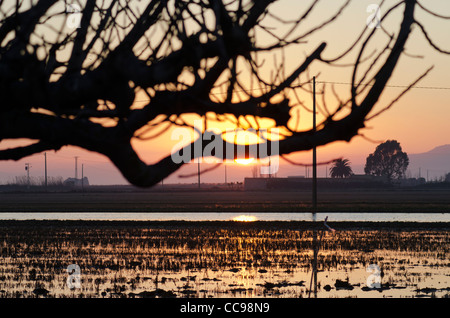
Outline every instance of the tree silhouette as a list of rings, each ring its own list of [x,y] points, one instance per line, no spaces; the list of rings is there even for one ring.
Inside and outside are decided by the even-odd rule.
[[[349,177],[354,174],[353,173],[353,172],[350,165],[350,161],[347,159],[337,159],[333,162],[333,166],[330,169],[330,174],[332,178],[345,178]]]
[[[402,151],[400,144],[395,140],[389,140],[377,146],[375,152],[366,158],[365,173],[368,174],[378,176],[384,176],[388,178],[388,180],[403,178],[409,163],[409,159],[406,153]]]
[[[449,182],[450,184],[450,173],[447,173],[445,176],[445,182]]]
[[[349,5],[350,0],[342,1],[342,6],[315,24],[307,25],[309,17],[321,1],[312,1],[296,19],[287,20],[273,11],[275,0],[249,0],[119,1],[75,1],[71,4],[58,0],[20,1],[0,1],[0,141],[26,139],[30,144],[0,150],[0,160],[17,160],[43,151],[58,150],[65,146],[76,146],[107,156],[131,184],[144,187],[152,186],[180,168],[185,162],[175,163],[169,155],[152,164],[145,163],[132,146],[132,140],[156,138],[172,126],[193,127],[182,117],[187,114],[208,115],[216,120],[259,129],[261,119],[272,119],[274,128],[281,128],[279,155],[308,150],[338,140],[350,141],[365,126],[365,122],[392,106],[398,98],[376,113],[371,113],[402,55],[413,25],[417,25],[432,47],[443,53],[448,53],[433,43],[425,28],[415,17],[415,11],[421,10],[431,14],[437,19],[447,18],[428,10],[416,0],[405,0],[385,9],[380,19],[381,29],[361,25],[362,31],[349,48],[337,56],[325,57],[327,43],[314,40],[313,35],[332,24]],[[351,87],[346,97],[339,96],[332,87],[335,105],[322,105],[323,122],[318,123],[318,130],[291,124],[299,121],[298,112],[302,107],[310,111],[302,102],[302,98],[311,98],[311,79],[309,71],[312,64],[337,67],[352,56],[357,56],[353,62]],[[293,47],[300,49],[307,40],[316,45],[293,69],[289,69],[284,58],[275,59],[271,72],[263,73],[260,68],[268,66],[267,56],[282,56],[283,50]],[[368,53],[368,46],[379,32],[389,35],[381,51]],[[397,11],[402,13],[398,28],[384,29],[383,22]],[[189,151],[202,142],[200,136],[190,145],[179,150],[189,152],[191,160],[203,155]],[[213,140],[222,140],[224,149],[236,146],[223,138],[222,133],[213,133]],[[238,153],[218,152],[214,155],[220,159],[235,159]],[[411,87],[427,74],[429,69],[412,82]],[[284,26],[276,30],[270,25],[274,21]],[[260,41],[257,35],[262,33],[271,40]],[[272,142],[269,138],[259,142],[258,146]],[[209,143],[204,142],[200,146],[203,150]],[[257,158],[268,156],[258,152]],[[324,84],[320,93],[328,87]]]

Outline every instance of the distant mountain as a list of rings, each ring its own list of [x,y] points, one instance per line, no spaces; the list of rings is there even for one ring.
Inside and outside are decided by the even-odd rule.
[[[427,178],[428,174],[428,180],[433,180],[438,179],[443,176],[450,171],[450,144],[449,144],[436,147],[431,150],[427,152],[416,154],[408,154],[410,161],[408,169],[410,177],[418,177],[420,173],[421,177]]]
[[[436,147],[433,149],[425,153],[421,153],[424,154],[450,154],[450,144],[446,144],[448,145],[443,145]]]

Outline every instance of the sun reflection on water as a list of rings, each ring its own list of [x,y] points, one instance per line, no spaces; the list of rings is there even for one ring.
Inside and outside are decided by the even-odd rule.
[[[242,222],[252,222],[257,221],[257,217],[249,215],[240,215],[233,218],[233,221]]]

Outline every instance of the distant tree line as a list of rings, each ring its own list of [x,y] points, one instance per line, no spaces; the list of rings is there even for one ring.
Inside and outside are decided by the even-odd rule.
[[[401,145],[397,140],[387,140],[387,141],[378,145],[373,153],[367,156],[364,171],[366,175],[381,176],[386,177],[388,181],[403,179],[408,177],[406,172],[409,165],[409,158],[406,152],[403,152]],[[354,174],[350,165],[349,159],[338,159],[334,161],[332,166],[329,171],[332,178],[346,178],[350,177]],[[436,179],[433,182],[443,183],[442,182],[450,183],[450,172]]]
[[[386,177],[389,181],[404,178],[406,174],[406,170],[409,164],[409,159],[407,153],[403,152],[399,142],[395,140],[387,140],[387,141],[378,145],[373,153],[367,156],[364,171],[366,175],[381,176]],[[354,174],[350,165],[350,161],[347,159],[338,159],[334,161],[333,165],[330,169],[330,176],[333,178],[346,178],[351,176]]]
[[[14,176],[16,177],[6,183],[7,185],[12,186],[45,186],[45,177],[41,176],[42,177],[30,177],[28,180],[28,176]],[[59,186],[63,187],[63,177],[59,176],[55,177],[47,177],[47,186],[57,187]]]

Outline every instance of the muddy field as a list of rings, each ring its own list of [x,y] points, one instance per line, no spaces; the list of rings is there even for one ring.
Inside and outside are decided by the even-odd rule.
[[[311,212],[311,191],[219,191],[205,190],[203,191],[176,191],[112,192],[106,192],[38,193],[0,193],[0,212],[115,212],[246,212]],[[318,191],[318,211],[329,212],[450,212],[450,189],[438,190],[407,190],[391,189],[391,190],[331,191]]]
[[[313,250],[313,232],[310,222],[257,222],[249,223],[225,222],[160,222],[0,221],[0,297],[10,298],[63,297],[115,298],[192,297],[286,297],[293,298],[310,296]],[[317,297],[450,297],[450,224],[410,225],[388,223],[384,226],[371,224],[335,223],[336,232],[317,231],[319,241]],[[377,276],[380,280],[378,285],[372,285]]]

